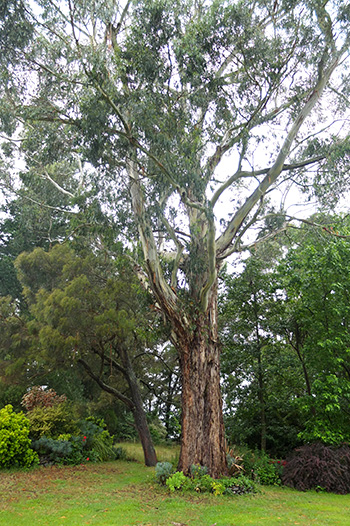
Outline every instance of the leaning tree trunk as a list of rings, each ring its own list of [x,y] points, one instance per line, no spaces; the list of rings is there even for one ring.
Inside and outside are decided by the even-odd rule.
[[[198,314],[195,320],[196,328],[187,338],[178,339],[176,343],[179,351],[182,382],[182,427],[181,448],[178,469],[188,474],[192,465],[197,464],[207,467],[210,475],[216,478],[227,473],[227,466],[225,446],[225,437],[222,408],[222,401],[220,385],[220,349],[217,334],[217,318],[216,291],[213,291],[206,313]]]
[[[125,366],[126,372],[125,376],[129,385],[131,396],[134,406],[132,409],[136,428],[141,442],[144,454],[145,464],[147,466],[155,466],[157,463],[157,458],[147,420],[146,414],[144,409],[140,391],[139,384],[130,360],[128,353],[121,351],[123,362]]]
[[[143,448],[145,464],[147,466],[155,466],[157,462],[156,454],[148,426],[146,414],[144,410],[140,391],[137,378],[134,372],[127,352],[120,349],[120,356],[123,361],[124,366],[123,370],[123,374],[130,388],[131,398],[125,395],[113,387],[105,383],[99,375],[95,374],[87,362],[83,359],[79,357],[78,362],[82,364],[89,376],[105,391],[115,396],[118,400],[122,401],[133,414],[135,425],[137,431]],[[120,371],[120,365],[116,367],[116,363],[112,361],[112,364]]]

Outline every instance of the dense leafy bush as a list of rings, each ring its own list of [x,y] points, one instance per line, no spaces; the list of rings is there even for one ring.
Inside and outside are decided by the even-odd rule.
[[[262,485],[281,485],[281,480],[282,467],[284,462],[272,460],[266,453],[260,451],[250,452],[245,453],[243,457],[243,463],[244,471],[246,475]]]
[[[155,469],[155,474],[157,482],[163,485],[165,485],[168,478],[174,473],[173,466],[170,462],[158,462]]]
[[[85,445],[87,449],[91,451],[98,461],[105,461],[115,459],[116,453],[113,447],[113,436],[110,435],[105,423],[103,419],[97,419],[93,417],[88,417],[87,419],[80,422],[79,426],[81,434],[85,437],[86,443]]]
[[[185,485],[185,484],[190,482],[190,479],[186,477],[182,471],[177,471],[169,477],[167,478],[166,483],[167,486],[172,493],[176,490],[182,489]]]
[[[190,469],[190,473],[192,478],[199,478],[207,474],[208,472],[208,470],[206,466],[203,466],[199,464],[193,464]]]
[[[38,456],[31,448],[31,441],[29,437],[29,421],[23,413],[14,413],[12,405],[6,405],[0,412],[0,466],[4,468],[17,467],[27,467],[34,463],[38,462]]]
[[[27,415],[30,423],[30,435],[32,439],[37,440],[44,436],[48,438],[57,439],[60,434],[76,434],[78,431],[76,420],[69,404],[65,403],[61,403],[46,407],[38,406],[29,411]]]
[[[293,455],[288,459],[282,475],[282,482],[286,485],[302,491],[314,489],[341,494],[350,493],[350,447],[346,445],[338,447],[332,447],[319,443],[306,445],[296,449]]]
[[[87,458],[82,455],[82,448],[78,447],[74,440],[71,436],[69,439],[56,439],[48,438],[44,436],[32,442],[32,448],[40,455],[40,462],[44,464],[49,463],[76,464],[82,463]]]
[[[91,419],[80,422],[80,430],[77,435],[65,434],[61,434],[55,439],[49,437],[43,436],[38,439],[33,441],[32,447],[38,452],[42,463],[79,464],[88,461],[102,461],[116,459],[116,451],[113,447],[113,438],[106,429],[103,421]]]
[[[65,395],[59,395],[52,389],[46,389],[40,386],[34,386],[22,398],[22,405],[27,411],[31,411],[37,407],[46,408],[65,402],[67,399]]]

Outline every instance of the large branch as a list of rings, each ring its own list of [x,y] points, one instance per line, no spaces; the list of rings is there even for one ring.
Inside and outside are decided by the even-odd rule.
[[[166,281],[161,266],[158,252],[151,225],[148,220],[144,205],[143,191],[135,160],[130,159],[127,164],[129,179],[130,177],[130,190],[133,210],[138,224],[139,233],[145,261],[147,266],[147,272],[150,284],[158,302],[162,307],[164,312],[169,316],[179,318],[178,305],[178,298]]]
[[[224,233],[218,239],[216,244],[217,250],[217,255],[220,256],[230,245],[245,219],[257,203],[266,193],[269,188],[276,182],[282,171],[287,157],[290,151],[291,146],[297,135],[301,127],[319,100],[332,74],[336,68],[339,62],[339,55],[337,54],[329,66],[318,79],[313,91],[296,118],[282,146],[274,164],[269,170],[266,176],[237,212],[229,223]]]
[[[210,290],[217,277],[216,261],[215,238],[215,229],[214,216],[212,208],[207,212],[207,223],[208,227],[207,236],[207,246],[208,268],[208,276],[206,282],[203,287],[200,293],[200,306],[202,311],[205,312],[208,306],[208,301]]]
[[[269,167],[255,171],[249,171],[239,170],[225,181],[215,192],[211,200],[211,204],[214,208],[218,200],[225,190],[238,180],[245,178],[255,178],[261,175],[268,174],[273,167]],[[281,172],[286,171],[291,171],[306,167],[310,165],[325,159],[327,154],[323,154],[315,157],[291,164],[284,164],[282,168]]]
[[[90,377],[105,391],[113,395],[121,401],[132,411],[134,408],[134,404],[132,400],[126,396],[121,393],[120,391],[105,383],[99,376],[94,373],[88,363],[83,359],[79,357],[78,361],[84,368]]]

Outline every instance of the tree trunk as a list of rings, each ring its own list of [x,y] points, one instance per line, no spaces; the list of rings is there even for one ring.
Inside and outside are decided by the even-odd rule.
[[[150,432],[142,400],[138,381],[132,366],[128,353],[125,351],[121,351],[123,361],[126,371],[126,377],[130,390],[131,396],[134,406],[132,410],[135,422],[135,425],[143,448],[145,463],[146,466],[155,466],[157,463],[157,458]]]
[[[135,404],[135,406],[132,412],[134,417],[135,423],[136,428],[141,442],[144,454],[145,466],[155,466],[157,463],[157,458],[150,433],[145,413],[141,402],[141,406]]]
[[[216,478],[227,473],[227,466],[225,446],[225,440],[220,383],[220,349],[217,336],[217,317],[216,288],[212,293],[206,313],[199,313],[194,321],[197,325],[191,335],[176,342],[179,351],[182,383],[182,425],[181,448],[178,469],[188,474],[193,464],[199,464],[207,467],[210,475]]]
[[[264,379],[262,366],[261,355],[261,350],[259,347],[258,362],[258,396],[260,408],[260,413],[261,435],[261,450],[266,452],[266,445],[267,427],[265,406],[265,402],[264,391],[265,393],[264,384]],[[260,347],[260,341],[259,344]]]

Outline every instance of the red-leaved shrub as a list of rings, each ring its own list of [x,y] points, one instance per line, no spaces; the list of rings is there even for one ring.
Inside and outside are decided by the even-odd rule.
[[[47,390],[39,386],[34,386],[22,398],[21,404],[28,412],[38,407],[44,408],[51,407],[58,404],[62,403],[66,401],[66,395],[59,395],[52,389]]]
[[[345,494],[350,493],[350,447],[346,445],[335,447],[326,446],[320,443],[315,443],[297,448],[292,455],[288,458],[282,474],[282,483],[287,486],[293,487],[302,491],[313,489],[325,491],[340,494]]]

